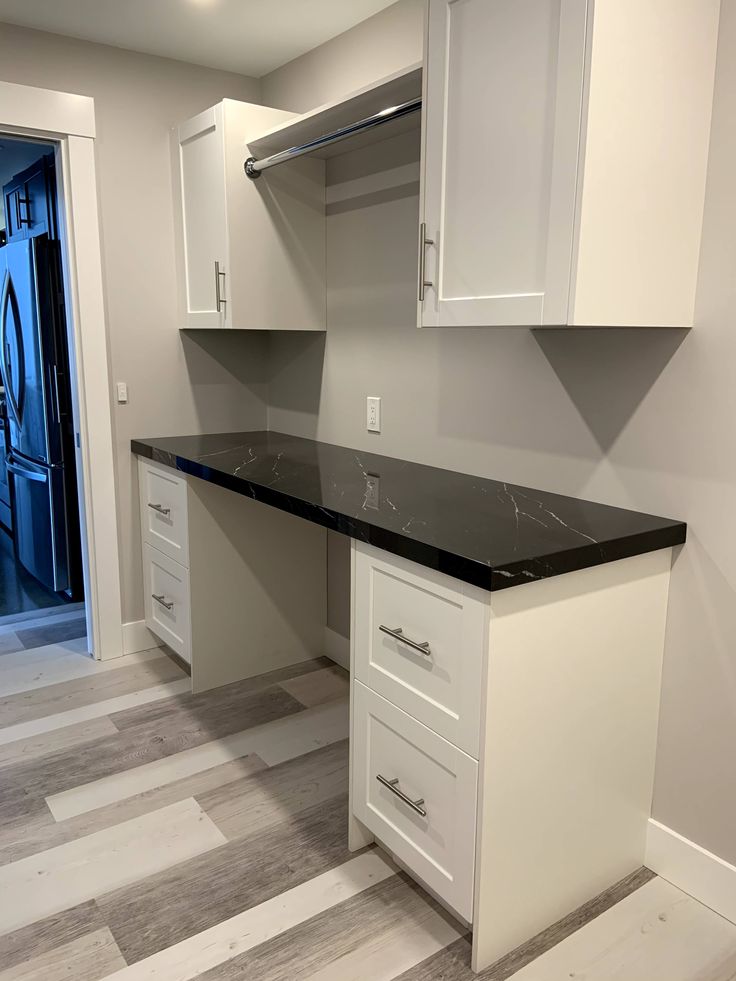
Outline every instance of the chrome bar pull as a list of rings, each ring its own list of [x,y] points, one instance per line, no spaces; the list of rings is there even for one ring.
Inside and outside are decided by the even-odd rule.
[[[426,246],[435,244],[434,240],[426,237],[426,222],[420,223],[419,242],[419,264],[418,287],[418,296],[419,302],[423,302],[425,298],[425,288],[433,286],[433,282],[426,279]]]
[[[377,781],[383,785],[401,800],[405,804],[422,817],[427,817],[427,811],[421,806],[425,803],[424,798],[413,800],[401,791],[398,786],[399,778],[388,779],[379,773],[376,776]]]
[[[399,627],[395,628],[389,628],[381,623],[379,630],[383,632],[421,654],[428,657],[432,655],[429,642],[418,642],[411,639],[404,635],[403,628]]]
[[[163,506],[162,505],[149,502],[147,506],[151,509],[164,516],[168,517],[171,513],[171,509]]]
[[[218,313],[222,312],[222,307],[226,305],[227,301],[222,294],[221,285],[221,277],[223,290],[225,283],[225,272],[220,269],[220,264],[218,260],[214,260],[215,274],[215,286],[216,308]]]
[[[159,595],[155,594],[151,594],[153,599],[157,601],[161,605],[168,610],[173,609],[174,605],[174,601],[167,601],[164,594]]]

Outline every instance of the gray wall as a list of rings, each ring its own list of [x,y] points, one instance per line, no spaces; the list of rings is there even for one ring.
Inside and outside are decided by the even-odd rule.
[[[733,777],[733,748],[736,743],[736,465],[736,234],[736,61],[728,54],[736,48],[736,0],[724,0],[696,324],[694,331],[638,331],[416,330],[413,325],[418,201],[416,185],[358,199],[328,217],[329,330],[325,338],[272,338],[269,427],[371,450],[685,519],[689,524],[689,542],[677,558],[672,579],[654,806],[655,818],[731,862],[736,862],[736,781]],[[373,155],[349,153],[329,164],[331,183],[418,158],[418,143],[408,138],[384,143]],[[272,76],[263,90],[297,104],[319,59],[313,52]],[[367,68],[375,52],[361,49],[344,35],[330,43],[329,64],[338,65],[335,48],[342,43],[351,56],[350,77]],[[383,396],[383,433],[378,437],[364,432],[365,395]],[[346,603],[333,594],[331,626],[346,630]],[[338,70],[331,79],[335,96],[350,86]],[[414,60],[416,38],[407,38],[407,62]]]
[[[139,620],[143,615],[141,565],[137,511],[133,498],[136,488],[131,470],[130,437],[136,436],[260,427],[265,424],[263,337],[194,332],[182,336],[178,330],[175,261],[174,196],[169,132],[174,125],[225,97],[258,101],[258,82],[248,78],[3,24],[0,28],[0,77],[6,81],[90,95],[95,99],[98,137],[96,144],[107,314],[112,377],[129,382],[129,404],[113,406],[118,496],[124,621]]]

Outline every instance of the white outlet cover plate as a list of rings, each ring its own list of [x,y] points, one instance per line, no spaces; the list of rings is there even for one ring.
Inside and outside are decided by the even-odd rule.
[[[367,431],[372,432],[381,433],[381,398],[368,396],[367,399],[367,414],[366,419]]]

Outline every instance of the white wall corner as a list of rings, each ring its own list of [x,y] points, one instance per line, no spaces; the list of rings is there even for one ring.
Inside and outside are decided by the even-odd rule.
[[[736,925],[736,867],[655,820],[650,819],[648,829],[645,865],[654,872],[695,899]]]
[[[325,627],[324,651],[325,655],[347,671],[350,672],[350,640],[346,637],[329,627]]]
[[[144,620],[126,622],[122,625],[123,635],[123,654],[125,655],[153,649],[162,646],[162,642],[150,631],[146,625]]]

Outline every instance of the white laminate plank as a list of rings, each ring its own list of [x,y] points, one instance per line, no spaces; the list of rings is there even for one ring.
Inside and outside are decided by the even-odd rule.
[[[66,981],[71,978],[75,981],[99,981],[109,974],[126,966],[126,962],[119,949],[109,928],[105,927],[83,936],[5,970],[0,970],[0,981]]]
[[[348,701],[335,702],[276,720],[107,777],[49,796],[46,801],[55,819],[61,821],[184,778],[249,754],[257,754],[269,767],[348,737]]]
[[[142,689],[138,691],[104,700],[85,706],[5,727],[0,729],[0,746],[39,734],[56,730],[87,720],[113,714],[130,708],[186,693],[191,692],[191,681],[187,676],[179,680]]]
[[[713,981],[731,981],[736,975],[736,927],[661,878],[656,877],[513,975],[513,981],[558,981],[562,978],[578,978],[590,981]]]
[[[111,975],[105,981],[188,981],[329,909],[396,873],[397,869],[379,850],[373,850],[349,861],[279,895]]]
[[[192,797],[161,809],[36,854],[0,868],[0,896],[12,897],[12,901],[0,904],[0,934],[5,934],[120,887],[137,881],[225,843],[226,839]]]
[[[68,749],[120,732],[106,715],[57,730],[38,734],[25,739],[17,740],[0,746],[0,767],[33,760],[48,754]]]
[[[108,661],[96,661],[86,653],[87,638],[78,638],[33,649],[28,652],[30,656],[26,662],[15,654],[7,655],[15,660],[9,666],[4,659],[0,664],[0,697],[7,696],[89,676],[94,676],[166,656],[160,649],[132,654]]]

